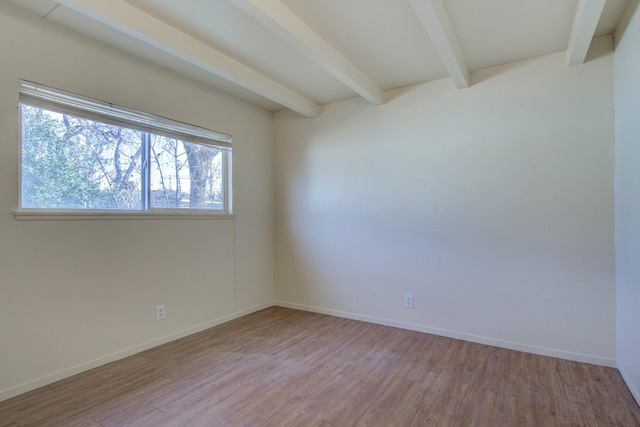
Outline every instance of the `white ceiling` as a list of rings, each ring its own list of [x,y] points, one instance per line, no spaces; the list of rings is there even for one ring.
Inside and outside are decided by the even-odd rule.
[[[583,64],[591,38],[614,32],[629,0],[179,0],[3,0],[31,11],[42,17],[135,54],[273,111],[288,107],[308,117],[316,116],[322,104],[359,96],[374,104],[384,104],[384,91],[447,77],[460,89],[469,85],[468,72],[566,50],[569,64]]]

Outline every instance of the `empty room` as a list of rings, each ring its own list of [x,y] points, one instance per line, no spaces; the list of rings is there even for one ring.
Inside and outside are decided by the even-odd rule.
[[[640,426],[640,0],[0,0],[0,426]]]

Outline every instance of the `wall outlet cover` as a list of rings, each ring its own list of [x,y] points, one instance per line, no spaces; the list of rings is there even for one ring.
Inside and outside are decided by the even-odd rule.
[[[408,294],[404,296],[404,307],[407,308],[413,308],[414,306],[414,302],[413,295],[410,295]]]

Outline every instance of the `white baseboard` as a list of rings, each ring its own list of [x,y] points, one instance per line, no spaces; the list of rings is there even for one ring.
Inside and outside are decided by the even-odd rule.
[[[640,392],[629,376],[626,373],[623,367],[619,365],[617,366],[618,370],[620,373],[627,386],[639,406],[640,404]]]
[[[347,312],[280,301],[276,301],[275,305],[283,307],[323,314],[389,326],[457,339],[482,344],[540,355],[575,361],[615,368],[617,367],[616,360],[602,357],[542,347],[496,339],[421,325]]]
[[[257,311],[274,306],[274,302],[271,301],[226,315],[205,323],[198,325],[131,347],[82,363],[41,377],[0,391],[0,402],[35,389],[89,370],[124,358],[146,350],[210,328]]]

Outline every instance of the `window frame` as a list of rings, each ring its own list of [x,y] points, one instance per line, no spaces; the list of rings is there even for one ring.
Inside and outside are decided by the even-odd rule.
[[[42,219],[172,219],[176,218],[209,219],[233,218],[232,163],[231,135],[215,131],[148,113],[120,106],[25,80],[19,80],[18,127],[19,150],[18,155],[18,183],[18,208],[14,212],[15,218],[23,220]],[[55,208],[22,208],[23,184],[23,160],[22,105],[34,107],[147,133],[176,139],[188,143],[198,144],[219,149],[222,156],[222,190],[223,196],[222,209],[190,208],[156,208],[143,204],[140,209],[77,209]],[[151,186],[149,181],[150,167],[147,162],[142,171],[141,196],[149,201]],[[146,142],[141,141],[143,148]]]

